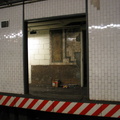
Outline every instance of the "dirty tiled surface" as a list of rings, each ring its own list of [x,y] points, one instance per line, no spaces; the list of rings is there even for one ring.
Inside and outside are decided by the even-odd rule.
[[[0,92],[12,93],[16,93],[20,94],[23,93],[24,89],[23,91],[23,40],[22,23],[22,6],[18,6],[14,7],[7,8],[0,10],[0,22],[4,21],[8,21],[8,27],[4,27],[0,26]]]
[[[120,101],[120,13],[119,15],[120,7],[120,0],[100,0],[100,7],[98,10],[96,5],[91,4],[89,0],[88,1],[88,10],[89,38],[89,77],[90,99],[93,100],[105,100],[116,101]],[[96,0],[92,0],[94,1]]]

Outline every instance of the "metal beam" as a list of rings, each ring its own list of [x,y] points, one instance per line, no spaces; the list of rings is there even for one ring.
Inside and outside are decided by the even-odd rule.
[[[23,0],[1,0],[0,3],[0,8],[11,7],[12,6],[21,5],[23,2]],[[44,0],[24,0],[25,5],[26,3],[30,3],[42,1],[46,1]]]

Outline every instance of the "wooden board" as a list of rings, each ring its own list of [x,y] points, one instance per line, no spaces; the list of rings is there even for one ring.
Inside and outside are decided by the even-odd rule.
[[[50,30],[51,39],[51,43],[52,55],[52,62],[62,62],[63,51],[62,42],[62,30],[60,29],[58,30]]]

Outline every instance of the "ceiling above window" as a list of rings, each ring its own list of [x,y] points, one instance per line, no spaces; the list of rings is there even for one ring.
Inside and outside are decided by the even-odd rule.
[[[23,0],[2,0],[0,2],[0,6],[7,5],[17,4],[18,3],[23,2]],[[24,0],[25,1],[27,0]]]
[[[26,3],[28,3],[40,1],[45,1],[43,0],[0,0],[0,8],[9,7],[11,6],[23,4],[23,2]]]

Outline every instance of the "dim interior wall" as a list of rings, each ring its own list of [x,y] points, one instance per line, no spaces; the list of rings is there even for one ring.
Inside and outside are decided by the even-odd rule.
[[[97,9],[97,7],[90,3],[90,0],[88,0],[88,13],[89,33],[89,85],[90,99],[93,100],[101,100],[116,101],[120,101],[120,13],[119,15],[120,9],[120,0],[100,0],[100,9]]]
[[[23,43],[22,26],[22,6],[16,6],[18,7],[13,7],[1,9],[0,12],[0,22],[5,21],[9,21],[9,26],[4,28],[3,29],[0,25],[0,92],[15,93],[22,94],[24,90],[23,87]]]
[[[47,17],[58,16],[65,15],[76,14],[85,13],[85,0],[44,0],[46,1],[37,2],[29,4],[26,4],[25,7],[25,18],[26,20],[33,19],[43,18]]]
[[[29,83],[33,82],[32,81],[32,74],[35,74],[31,72],[33,71],[34,72],[38,69],[39,66],[39,69],[40,69],[41,67],[43,72],[41,74],[40,70],[38,70],[38,72],[37,73],[42,76],[44,72],[44,76],[45,75],[44,71],[45,72],[44,68],[46,68],[50,70],[48,71],[52,71],[54,70],[50,67],[47,67],[51,65],[55,66],[54,65],[58,66],[61,65],[65,66],[66,69],[63,69],[67,71],[67,67],[64,65],[73,65],[73,69],[76,71],[75,69],[79,67],[80,66],[75,63],[77,62],[71,63],[70,61],[71,59],[69,60],[68,58],[64,58],[63,61],[59,62],[52,62],[52,51],[53,45],[52,47],[50,37],[49,30],[40,30],[39,32],[38,30],[36,34],[30,34],[29,32],[28,37],[28,56],[29,72]],[[72,41],[74,42],[67,43],[67,46],[69,46],[69,50],[68,48],[67,52],[71,53],[71,57],[72,59],[73,57],[76,61],[75,57],[74,56],[75,52],[80,52],[80,42],[76,41]],[[57,67],[57,68],[63,71],[61,68],[62,67]],[[47,76],[49,73],[48,74],[46,70]],[[55,69],[56,67],[52,67]],[[64,43],[63,46],[65,46],[64,44],[66,43]],[[64,49],[63,52],[65,53]],[[74,46],[73,47],[73,48],[70,47]],[[38,67],[36,67],[33,66],[37,66]],[[63,37],[63,39],[62,42],[64,39]],[[74,52],[73,50],[74,47]],[[60,40],[59,42],[61,42]],[[36,70],[35,68],[36,68],[37,68]],[[77,70],[79,70],[78,68]],[[56,74],[58,74],[57,72]],[[45,67],[42,67],[43,66]],[[77,67],[74,67],[75,66]],[[32,68],[33,67],[33,70]]]

